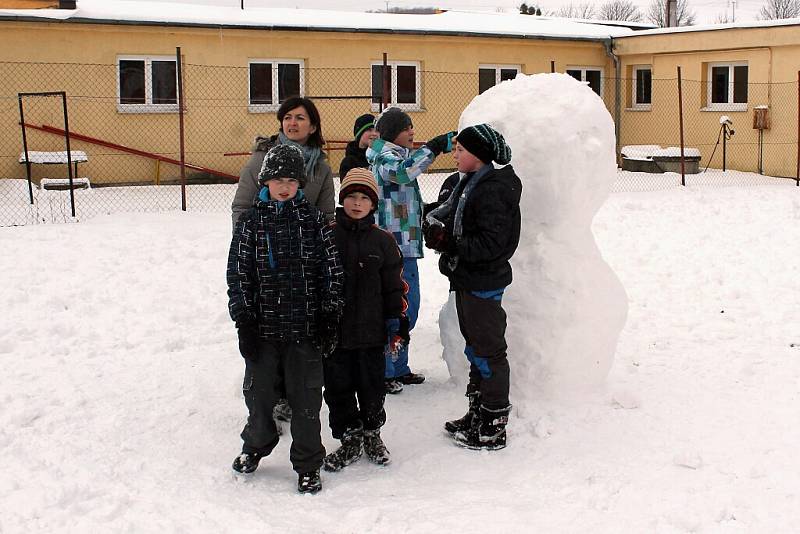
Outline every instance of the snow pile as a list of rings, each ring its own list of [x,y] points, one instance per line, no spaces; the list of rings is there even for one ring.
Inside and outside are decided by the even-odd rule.
[[[526,405],[541,393],[541,387],[553,390],[566,385],[586,385],[604,380],[611,368],[618,338],[627,315],[627,297],[619,280],[600,255],[591,230],[592,219],[609,195],[616,177],[614,124],[602,101],[588,86],[562,74],[540,74],[519,77],[498,85],[475,98],[462,114],[459,128],[487,121],[503,134],[512,149],[512,164],[524,184],[521,204],[522,226],[520,245],[512,261],[514,280],[503,301],[509,317],[507,336],[512,374],[512,400],[519,414],[524,414]],[[452,363],[463,350],[463,339],[451,344],[452,336],[443,337],[445,360]]]
[[[653,157],[680,157],[680,147],[673,147],[663,148],[658,145],[628,145],[621,148],[621,153],[626,159],[633,160],[652,160]],[[684,157],[701,157],[700,149],[692,148],[684,147]]]

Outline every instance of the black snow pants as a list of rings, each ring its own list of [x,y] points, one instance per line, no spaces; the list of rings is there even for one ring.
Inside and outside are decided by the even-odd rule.
[[[362,426],[366,430],[377,430],[386,422],[386,414],[384,409],[385,387],[384,382],[385,364],[384,347],[380,346],[371,348],[348,350],[337,349],[332,355],[323,361],[325,382],[324,399],[329,408],[329,424],[334,438],[341,439],[346,430]]]
[[[279,442],[279,436],[275,422],[272,416],[274,407],[279,397],[279,385],[282,379],[289,404],[292,409],[290,460],[295,471],[303,474],[320,468],[325,452],[321,439],[320,411],[322,402],[323,368],[320,354],[310,341],[277,343],[262,340],[259,344],[259,359],[255,362],[247,360],[243,387],[244,398],[250,414],[241,435],[244,442],[242,452],[259,453],[267,456]]]

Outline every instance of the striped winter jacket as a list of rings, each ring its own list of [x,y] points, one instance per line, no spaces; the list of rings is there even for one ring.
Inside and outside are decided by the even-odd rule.
[[[260,338],[277,341],[314,340],[321,314],[340,315],[343,307],[343,271],[332,228],[320,211],[311,205],[300,192],[299,196],[284,202],[256,200],[253,208],[241,216],[235,227],[227,264],[227,276],[230,317],[238,324],[258,323]]]
[[[367,151],[367,159],[371,165],[370,169],[375,176],[379,187],[378,225],[393,234],[405,258],[418,258],[423,257],[421,223],[421,216],[423,204],[417,179],[431,164],[435,158],[433,152],[424,146],[413,151],[378,138]]]

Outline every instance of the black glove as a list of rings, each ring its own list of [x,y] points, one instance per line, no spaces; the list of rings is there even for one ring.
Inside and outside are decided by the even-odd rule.
[[[441,202],[437,201],[433,202],[424,204],[422,213],[423,225],[426,223],[425,219],[429,213],[437,208],[441,205]]]
[[[238,341],[240,354],[246,359],[255,362],[258,360],[258,340],[259,338],[258,325],[253,323],[238,326]]]
[[[451,237],[443,225],[439,224],[431,224],[426,221],[422,228],[424,241],[426,247],[439,252],[446,252],[450,250],[450,245]]]
[[[452,138],[456,136],[457,132],[455,130],[444,134],[439,135],[429,140],[425,145],[436,156],[442,153],[449,153],[452,149]]]
[[[322,315],[318,323],[317,338],[317,347],[323,358],[330,356],[334,351],[338,345],[339,339],[339,315]]]

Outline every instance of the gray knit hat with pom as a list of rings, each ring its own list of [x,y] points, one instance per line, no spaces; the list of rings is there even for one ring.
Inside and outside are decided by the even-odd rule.
[[[271,148],[264,158],[259,175],[259,181],[262,185],[269,180],[279,178],[292,178],[298,180],[301,188],[305,187],[306,181],[304,166],[303,153],[298,147],[291,145],[286,145],[278,144]]]

